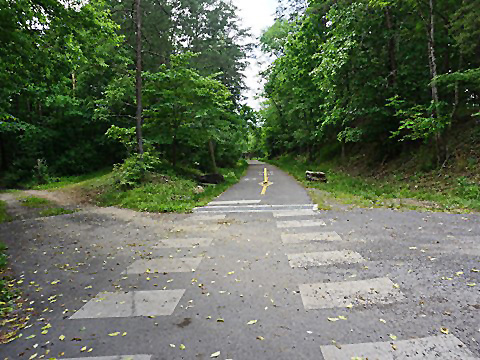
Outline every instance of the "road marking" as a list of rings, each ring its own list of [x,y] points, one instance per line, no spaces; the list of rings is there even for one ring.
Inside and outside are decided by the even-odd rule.
[[[202,213],[227,213],[260,212],[268,212],[300,209],[301,210],[316,210],[316,205],[310,204],[296,204],[292,205],[250,205],[228,206],[209,206],[196,208],[192,211],[197,214]]]
[[[111,292],[100,293],[93,299],[87,303],[69,319],[81,319],[130,317],[147,316],[167,316],[173,313],[185,290],[179,289],[177,290],[138,291],[123,293],[109,293]]]
[[[340,241],[343,239],[335,232],[316,232],[312,233],[308,233],[288,234],[281,234],[282,242],[286,244],[293,243],[298,243],[314,241]]]
[[[260,183],[260,184],[262,187],[261,195],[265,195],[268,187],[274,184],[270,182],[268,176],[267,168],[264,168],[264,179],[263,183]]]
[[[345,307],[350,304],[356,305],[377,304],[388,304],[400,301],[404,299],[402,292],[394,286],[393,282],[387,278],[376,278],[374,279],[342,282],[305,284],[300,284],[300,292],[305,309],[323,309],[341,307]]]
[[[132,265],[130,265],[124,273],[129,274],[139,274],[147,272],[152,273],[166,273],[189,272],[196,269],[199,265],[202,259],[200,258],[160,258],[156,259],[144,259],[135,261]]]
[[[341,251],[335,251],[315,252],[311,253],[291,254],[287,254],[290,266],[293,268],[306,267],[312,267],[328,265],[334,264],[349,263],[355,263],[364,262],[365,260],[359,253],[352,251],[345,250]]]
[[[109,356],[91,357],[71,358],[62,358],[62,360],[150,360],[152,357],[152,355],[117,355],[115,356]]]
[[[170,238],[168,239],[164,239],[160,240],[158,244],[153,247],[156,248],[190,248],[196,246],[203,247],[210,246],[213,240],[214,239],[208,238]]]
[[[208,205],[208,206],[227,205],[246,204],[257,204],[261,202],[261,200],[232,200],[228,201],[213,201],[206,205]]]
[[[397,341],[355,344],[346,345],[342,344],[338,347],[334,345],[321,346],[323,357],[326,360],[361,359],[377,359],[386,360],[403,359],[422,360],[427,359],[434,360],[458,360],[477,359],[458,338],[452,335],[441,335],[409,340]],[[395,344],[395,349],[391,346]]]
[[[316,215],[316,212],[312,210],[292,210],[294,211],[287,210],[289,211],[274,212],[273,215],[276,218],[286,217],[303,216],[311,216]]]
[[[184,220],[186,221],[211,221],[222,220],[226,218],[226,214],[203,214],[199,215],[194,215]]]
[[[277,221],[277,227],[280,228],[284,228],[303,227],[324,226],[326,226],[326,223],[322,220],[289,220],[285,221]]]

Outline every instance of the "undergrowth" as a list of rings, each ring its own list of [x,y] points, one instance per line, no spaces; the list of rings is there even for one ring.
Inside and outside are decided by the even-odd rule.
[[[342,204],[349,204],[361,207],[381,207],[454,211],[463,212],[473,210],[480,211],[480,186],[465,177],[454,177],[431,172],[427,173],[415,173],[407,178],[402,174],[393,173],[380,179],[364,176],[354,176],[343,170],[336,163],[310,163],[301,158],[287,156],[269,161],[288,172],[307,187],[322,190],[328,193],[332,200]],[[309,182],[305,179],[305,170],[322,171],[327,174],[328,183]],[[319,196],[314,196],[314,200],[318,203],[320,208],[330,208],[325,202],[325,197]]]

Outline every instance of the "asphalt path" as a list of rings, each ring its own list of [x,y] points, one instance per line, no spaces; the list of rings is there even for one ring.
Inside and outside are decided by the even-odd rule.
[[[31,311],[31,326],[21,331],[23,337],[0,347],[1,359],[29,359],[40,358],[110,360],[233,359],[346,359],[480,359],[480,216],[409,212],[381,209],[359,209],[347,211],[317,211],[303,188],[292,178],[273,166],[254,162],[242,180],[207,206],[185,215],[140,214],[122,209],[88,209],[74,214],[40,219],[31,219],[0,225],[1,238],[11,247],[13,270],[18,274]],[[269,184],[262,196],[266,170]]]

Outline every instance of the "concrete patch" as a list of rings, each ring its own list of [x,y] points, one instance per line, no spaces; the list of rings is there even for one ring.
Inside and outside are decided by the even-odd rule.
[[[209,238],[170,238],[168,239],[163,239],[159,241],[157,245],[153,246],[157,249],[160,248],[190,248],[196,246],[205,247],[211,245],[213,239]]]
[[[335,232],[316,232],[312,233],[308,233],[288,234],[282,234],[281,237],[283,243],[288,244],[299,243],[313,241],[340,241],[343,239]]]
[[[214,201],[210,202],[207,206],[225,205],[229,205],[248,204],[257,204],[261,202],[261,200],[234,200],[230,201]]]
[[[154,273],[189,272],[196,269],[199,265],[202,259],[200,258],[158,258],[160,259],[142,260],[136,260],[133,264],[129,266],[125,272],[127,274],[138,274],[148,272]]]
[[[87,303],[69,319],[99,318],[112,318],[125,317],[148,316],[165,316],[173,313],[185,290],[158,290],[154,291],[139,291],[123,293],[101,293]]]
[[[302,284],[299,286],[302,299],[305,309],[321,309],[341,307],[345,307],[350,304],[356,305],[375,304],[388,304],[402,301],[404,297],[401,291],[394,287],[394,283],[389,278],[375,278],[375,279],[341,282],[326,283],[306,284]]]
[[[150,360],[152,357],[152,355],[117,355],[115,356],[108,356],[92,357],[72,358],[62,358],[62,360]]]
[[[301,216],[312,216],[316,214],[316,212],[312,210],[295,210],[297,211],[285,210],[287,211],[282,211],[274,212],[273,215],[276,218],[288,217]]]
[[[330,251],[309,253],[293,254],[287,254],[290,266],[293,268],[302,267],[311,267],[320,266],[343,263],[355,263],[364,262],[365,260],[359,253],[352,251],[346,250],[341,251]]]
[[[374,359],[389,360],[400,359],[423,360],[458,360],[477,359],[474,356],[459,339],[452,335],[447,335],[443,336],[435,336],[409,340],[384,342],[343,345],[339,348],[333,345],[321,346],[322,353],[325,360],[364,359]],[[392,349],[392,344],[396,346],[396,350]]]

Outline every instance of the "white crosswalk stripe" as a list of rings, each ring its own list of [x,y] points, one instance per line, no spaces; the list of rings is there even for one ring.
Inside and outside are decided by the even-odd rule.
[[[129,266],[125,272],[127,274],[139,274],[147,272],[148,273],[165,273],[188,272],[194,271],[199,265],[202,259],[200,258],[160,258],[156,259],[144,259],[135,261],[132,265]]]
[[[148,355],[140,354],[138,355],[122,355],[108,356],[92,357],[70,358],[62,358],[62,360],[150,360],[152,357],[152,355]]]
[[[320,266],[335,264],[348,263],[355,263],[364,262],[365,260],[359,253],[352,251],[345,250],[341,251],[329,251],[308,253],[292,254],[287,254],[290,266],[293,268],[302,268]]]
[[[136,317],[138,316],[163,316],[172,314],[185,291],[181,289],[176,290],[133,291],[124,293],[116,292],[109,292],[101,293],[87,303],[69,319],[100,318]]]
[[[256,199],[254,200],[241,200],[221,201],[213,201],[208,204],[208,206],[227,205],[249,204],[257,204],[261,202],[261,200]]]
[[[335,232],[313,232],[311,233],[301,233],[291,234],[285,233],[281,235],[282,241],[285,244],[291,244],[307,242],[314,241],[342,241],[341,237]]]
[[[155,249],[164,248],[191,248],[196,246],[205,247],[210,246],[213,240],[212,238],[171,238],[159,240],[158,244],[154,246]]]
[[[299,286],[302,299],[305,309],[321,309],[341,307],[347,307],[350,303],[354,306],[358,305],[375,304],[388,304],[398,302],[404,300],[404,296],[401,291],[394,286],[395,284],[388,278],[375,278],[375,279],[341,282],[306,284],[302,284]]]
[[[206,214],[202,214],[194,215],[186,219],[185,221],[193,221],[191,222],[200,221],[214,221],[223,220],[226,218],[226,214],[218,214],[214,213],[210,214],[208,213],[204,213]]]
[[[384,342],[353,344],[337,346],[333,345],[321,346],[322,353],[325,360],[375,359],[382,360],[408,359],[411,360],[472,360],[477,359],[458,338],[452,335],[443,335],[416,339],[390,342]]]
[[[290,217],[301,216],[312,216],[317,214],[314,210],[306,209],[307,210],[303,210],[299,209],[301,210],[290,210],[274,212],[273,215],[276,218]]]
[[[304,227],[327,226],[326,225],[326,223],[322,220],[289,220],[285,221],[277,221],[277,227],[280,228],[285,228]]]

